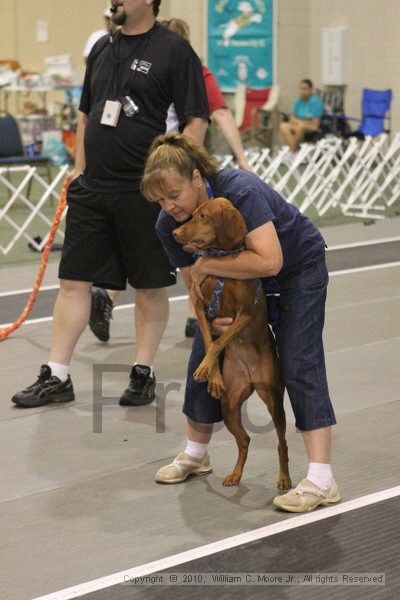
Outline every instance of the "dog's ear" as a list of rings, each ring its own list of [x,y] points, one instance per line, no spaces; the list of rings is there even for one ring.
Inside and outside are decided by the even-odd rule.
[[[231,205],[224,205],[221,210],[217,233],[217,240],[222,249],[227,250],[239,248],[244,245],[244,239],[247,233],[247,228],[244,220],[241,214]]]

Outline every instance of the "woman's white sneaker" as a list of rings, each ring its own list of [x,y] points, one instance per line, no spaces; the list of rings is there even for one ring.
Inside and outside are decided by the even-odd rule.
[[[208,453],[201,459],[196,458],[189,455],[182,451],[174,460],[173,462],[159,469],[155,477],[155,481],[159,483],[167,483],[171,484],[183,482],[191,475],[204,475],[209,473],[213,470]]]
[[[323,490],[307,479],[303,479],[296,488],[283,495],[276,496],[273,501],[273,505],[279,509],[290,512],[310,512],[320,505],[325,506],[339,502],[341,498],[336,482],[334,480],[331,487],[327,492]]]

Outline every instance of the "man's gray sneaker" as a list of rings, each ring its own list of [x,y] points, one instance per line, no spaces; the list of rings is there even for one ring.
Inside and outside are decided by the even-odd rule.
[[[186,322],[185,329],[185,337],[192,338],[195,336],[196,329],[198,324],[198,322],[196,318],[188,317]]]
[[[151,375],[151,370],[149,366],[136,364],[132,367],[129,386],[124,392],[119,401],[119,404],[123,406],[139,406],[151,403],[155,398],[155,394],[156,380],[154,375]]]
[[[12,402],[20,407],[27,408],[39,407],[51,403],[61,403],[73,401],[75,397],[73,386],[70,375],[64,383],[57,377],[52,375],[51,367],[47,364],[41,366],[40,373],[36,382],[25,389],[15,394],[12,398]]]

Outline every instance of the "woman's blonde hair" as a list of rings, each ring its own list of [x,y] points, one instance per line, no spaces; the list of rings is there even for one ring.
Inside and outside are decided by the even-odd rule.
[[[178,18],[171,18],[171,19],[163,23],[163,25],[172,31],[176,33],[185,39],[190,43],[190,28],[187,22],[182,19]]]
[[[194,171],[198,169],[203,177],[211,177],[219,170],[219,165],[216,159],[208,154],[206,150],[188,138],[178,133],[171,133],[158,136],[154,141],[150,149],[146,163],[141,184],[141,189],[144,196],[151,201],[158,201],[165,187],[165,175],[172,171],[182,178],[192,180]]]

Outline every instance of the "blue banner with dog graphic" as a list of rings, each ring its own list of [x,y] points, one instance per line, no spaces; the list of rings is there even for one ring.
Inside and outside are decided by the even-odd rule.
[[[239,83],[252,88],[261,88],[270,87],[273,83],[273,8],[274,0],[208,0],[208,65],[215,75],[220,86],[223,91],[233,91]]]

